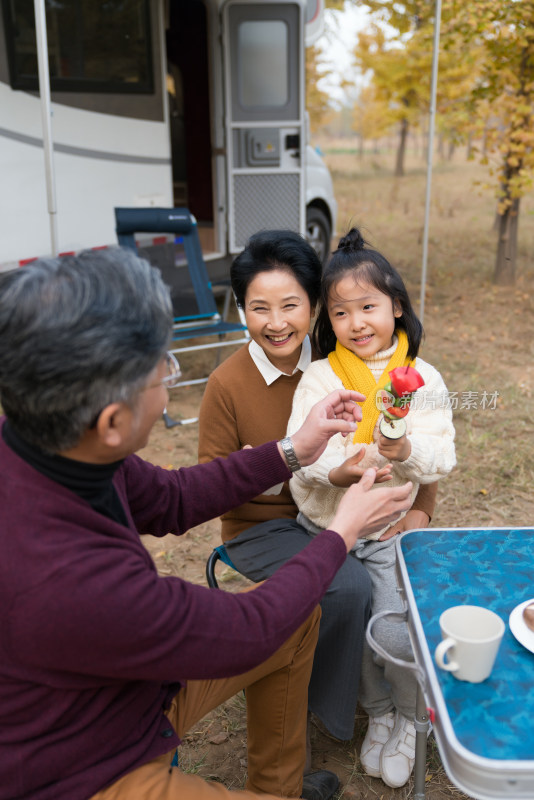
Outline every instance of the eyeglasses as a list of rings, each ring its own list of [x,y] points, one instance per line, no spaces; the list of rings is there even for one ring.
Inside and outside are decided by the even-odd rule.
[[[165,356],[167,374],[162,377],[158,382],[144,387],[141,391],[145,391],[163,385],[168,389],[178,387],[182,373],[178,361],[172,352],[167,352]],[[103,412],[99,411],[88,426],[89,430],[95,428],[101,413]]]
[[[161,385],[164,385],[167,389],[174,388],[179,385],[179,381],[182,375],[182,373],[177,359],[171,352],[167,352],[165,356],[166,362],[166,367],[167,373],[157,382],[146,386],[140,391],[145,391],[149,389],[156,388]]]
[[[182,376],[182,371],[175,355],[168,352],[165,355],[165,364],[167,368],[167,374],[156,383],[150,383],[142,388],[141,391],[145,393],[147,389],[157,389],[157,387],[162,385],[169,389],[174,389],[180,383],[180,379]]]
[[[172,352],[166,352],[166,362],[167,374],[161,379],[161,383],[168,388],[175,388],[178,384],[182,374],[178,361]]]

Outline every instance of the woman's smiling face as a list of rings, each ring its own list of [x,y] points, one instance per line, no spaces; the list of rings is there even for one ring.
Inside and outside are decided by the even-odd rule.
[[[309,330],[313,310],[306,291],[297,280],[291,271],[282,269],[274,269],[269,271],[259,272],[249,284],[246,292],[244,310],[247,326],[252,339],[262,348],[272,364],[286,374],[291,374],[295,368],[300,357],[302,343]]]

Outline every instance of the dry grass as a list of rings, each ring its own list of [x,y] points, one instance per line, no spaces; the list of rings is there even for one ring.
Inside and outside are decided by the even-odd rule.
[[[534,413],[534,311],[531,293],[533,282],[534,196],[522,200],[517,285],[511,289],[496,288],[491,283],[496,247],[493,197],[479,193],[473,181],[486,179],[486,172],[457,153],[454,162],[436,163],[433,180],[425,322],[426,337],[422,355],[442,372],[450,391],[457,392],[461,406],[469,392],[477,392],[477,408],[459,407],[455,413],[458,467],[440,486],[434,527],[522,526],[534,523],[534,453],[530,438]],[[322,141],[322,147],[334,179],[339,208],[338,232],[343,233],[352,223],[362,228],[365,236],[401,270],[416,306],[419,298],[426,168],[422,157],[409,156],[407,175],[401,179],[392,178],[393,154],[369,154],[362,161],[347,143]],[[181,750],[182,767],[237,788],[243,785],[246,772],[244,709],[238,696],[211,714],[190,734]],[[365,715],[357,718],[354,739],[346,744],[335,743],[316,730],[313,734],[314,767],[334,769],[343,781],[339,799],[378,798],[382,800],[406,800],[413,797],[413,783],[395,791],[362,774],[357,756],[366,728]],[[163,574],[180,574],[202,583],[205,559],[218,539],[218,523],[210,522],[177,541],[172,536],[148,544]],[[192,464],[196,459],[196,425],[166,431],[158,424],[144,455],[162,465]],[[428,743],[426,790],[429,800],[465,797],[447,780],[433,738]],[[169,406],[174,416],[194,416],[203,390],[195,387],[177,391]],[[483,393],[499,392],[495,408],[481,408],[479,404]],[[238,588],[240,584],[227,572],[224,589]],[[183,366],[193,374],[196,358]]]

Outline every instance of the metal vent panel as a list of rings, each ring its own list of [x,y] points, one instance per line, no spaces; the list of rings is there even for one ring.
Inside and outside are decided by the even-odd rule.
[[[262,229],[287,229],[300,231],[300,176],[296,174],[256,174],[254,175],[234,175],[233,188],[234,203],[232,232],[233,236],[232,249],[242,249],[251,235]]]

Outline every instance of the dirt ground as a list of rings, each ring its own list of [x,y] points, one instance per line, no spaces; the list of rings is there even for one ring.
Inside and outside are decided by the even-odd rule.
[[[434,175],[428,282],[425,298],[425,342],[421,355],[440,370],[457,403],[454,416],[457,438],[458,467],[440,486],[433,527],[533,526],[534,522],[534,453],[530,442],[534,414],[534,313],[533,287],[534,201],[531,195],[522,202],[517,283],[514,288],[504,289],[492,286],[491,279],[496,241],[492,227],[494,210],[492,196],[479,194],[472,181],[484,178],[480,167],[465,163],[459,154],[456,161],[438,165]],[[365,227],[366,236],[400,268],[416,306],[419,296],[424,187],[424,167],[421,157],[410,160],[408,175],[400,181],[391,177],[392,154],[371,155],[363,163],[348,146],[324,141],[323,149],[333,174],[340,210],[338,231],[343,232],[351,223]],[[246,773],[246,741],[244,701],[239,695],[205,718],[187,737],[180,755],[182,768],[238,789],[243,786]],[[357,757],[367,724],[363,713],[355,721],[354,739],[347,743],[336,743],[315,729],[312,738],[314,769],[329,768],[339,775],[342,786],[338,798],[373,798],[402,800],[413,796],[413,782],[398,790],[387,789],[381,781],[363,775]],[[219,523],[213,520],[179,538],[149,539],[146,544],[162,575],[179,575],[203,584],[206,558],[219,540]],[[192,424],[166,429],[162,421],[156,425],[147,448],[141,454],[154,463],[170,468],[196,463],[197,425]],[[428,800],[465,796],[446,777],[433,738],[429,738],[426,782]],[[196,416],[202,396],[202,386],[173,390],[168,412],[176,419]],[[207,356],[181,358],[185,373],[195,378],[203,366],[212,367]],[[231,591],[243,585],[231,570],[219,570],[222,587]]]

